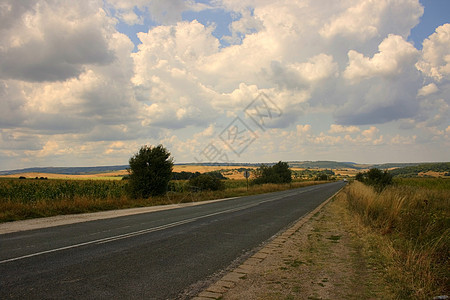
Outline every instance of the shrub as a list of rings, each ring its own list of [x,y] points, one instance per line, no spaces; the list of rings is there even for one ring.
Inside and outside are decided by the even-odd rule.
[[[376,168],[373,168],[368,171],[363,173],[358,173],[355,178],[355,179],[368,185],[370,185],[374,187],[378,192],[381,192],[384,188],[393,183],[393,178],[391,174],[387,171],[382,171]]]
[[[223,182],[217,177],[207,174],[202,174],[198,176],[193,178],[189,179],[189,184],[192,188],[202,190],[221,190],[225,189],[225,186]]]
[[[324,181],[328,180],[328,175],[324,173],[323,173],[319,175],[314,179],[317,180]]]
[[[170,154],[161,144],[155,147],[143,146],[129,161],[130,168],[129,187],[131,195],[136,198],[147,198],[151,196],[161,195],[166,193],[168,189],[168,184],[172,176],[173,160],[170,156]]]
[[[286,183],[290,183],[292,180],[292,176],[291,171],[288,164],[284,162],[279,161],[279,162],[271,167],[265,165],[261,165],[261,167],[256,170],[255,174],[256,178],[252,182],[256,184],[273,183],[277,184]]]
[[[172,172],[172,180],[188,180],[195,177],[197,177],[202,174],[201,173],[197,171],[198,172],[189,172],[184,171],[180,172]],[[213,176],[211,177],[216,177],[219,179],[224,179],[222,180],[228,179],[219,171],[210,171],[212,172],[203,173],[206,174]]]
[[[196,177],[200,175],[200,172],[189,172],[183,171],[181,172],[172,172],[172,180],[188,180],[191,178]]]

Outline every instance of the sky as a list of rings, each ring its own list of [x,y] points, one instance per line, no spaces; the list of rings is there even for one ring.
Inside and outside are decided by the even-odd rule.
[[[171,152],[175,163],[204,162],[218,163],[329,160],[365,163],[450,161],[450,0],[284,0],[213,0],[209,1],[179,0],[94,0],[76,1],[54,0],[3,0],[0,4],[0,170],[52,166],[94,166],[127,164],[129,159],[141,146],[162,144]]]

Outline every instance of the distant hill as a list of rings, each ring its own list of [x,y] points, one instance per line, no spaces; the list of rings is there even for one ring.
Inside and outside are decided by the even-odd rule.
[[[325,161],[292,161],[287,163],[292,167],[309,169],[314,169],[318,168],[323,169],[355,169],[357,170],[373,168],[384,169],[400,168],[419,165],[424,163],[395,163],[373,164],[360,164],[352,162],[347,162]]]
[[[434,172],[441,173],[445,173],[450,175],[450,162],[444,162],[440,163],[426,163],[394,169],[389,172],[394,176],[401,177],[415,177],[419,176],[419,173]]]
[[[353,169],[361,169],[360,165],[357,164],[352,162],[347,162],[325,161],[291,161],[293,162],[288,162],[290,166],[290,167],[310,169],[314,169],[318,168],[323,169],[344,169],[348,168]]]
[[[400,168],[405,170],[396,169],[390,172],[394,174],[415,174],[421,172],[431,171],[442,172],[449,172],[449,167],[450,163],[396,163],[374,164],[360,164],[352,162],[322,161],[288,161],[288,163],[291,168],[317,169],[354,169],[358,170],[371,168],[388,169]],[[23,173],[29,173],[33,172],[40,173],[48,173],[70,175],[97,174],[127,169],[129,165],[117,165],[115,166],[76,167],[41,167],[0,171],[0,175],[11,175]],[[252,167],[259,167],[261,163],[188,163],[175,165],[192,165],[221,166]],[[277,162],[265,163],[265,164],[271,166]]]
[[[70,175],[78,175],[89,174],[104,173],[108,172],[113,171],[123,170],[129,167],[128,165],[120,165],[116,166],[106,166],[84,167],[41,167],[29,168],[13,170],[0,171],[0,175],[11,175],[23,173],[48,173]]]

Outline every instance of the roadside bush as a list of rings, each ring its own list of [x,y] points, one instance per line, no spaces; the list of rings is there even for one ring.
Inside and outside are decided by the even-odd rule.
[[[197,171],[198,172],[189,172],[183,171],[181,172],[172,172],[172,180],[188,180],[192,178],[197,177],[201,175],[201,173]],[[216,177],[219,179],[224,179],[222,180],[228,179],[219,171],[210,171],[212,172],[203,173],[206,174],[213,176],[211,177]]]
[[[361,172],[356,175],[355,179],[361,182],[372,186],[379,192],[380,192],[389,185],[393,184],[393,176],[387,171],[382,171],[376,168],[373,168],[368,171],[363,173],[361,173]]]
[[[198,172],[190,172],[182,171],[180,172],[172,172],[172,180],[188,180],[191,178],[199,176],[202,173]]]
[[[130,167],[129,172],[129,187],[131,195],[135,198],[147,198],[150,196],[164,195],[168,189],[168,184],[172,176],[173,160],[170,155],[170,153],[161,144],[155,147],[143,146],[134,156],[130,158],[129,163]]]
[[[217,177],[207,174],[202,174],[198,176],[190,179],[189,181],[189,185],[194,189],[199,190],[221,190],[225,189],[225,186],[223,182]]]
[[[292,180],[292,174],[288,164],[285,162],[280,161],[271,167],[263,165],[255,171],[255,177],[256,177],[253,181],[254,184],[258,184],[273,183],[277,184],[286,183],[290,183]]]
[[[328,180],[328,175],[324,173],[323,173],[319,175],[314,179],[317,180],[324,181]]]

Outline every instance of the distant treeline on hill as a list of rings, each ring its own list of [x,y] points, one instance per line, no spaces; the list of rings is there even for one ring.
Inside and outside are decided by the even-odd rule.
[[[448,162],[438,163],[396,163],[374,164],[359,164],[352,162],[320,161],[292,161],[287,162],[291,168],[318,169],[355,169],[359,170],[364,169],[377,168],[382,170],[386,169],[399,168],[390,172],[396,175],[405,174],[416,175],[420,172],[432,171],[441,172],[450,172],[448,168]],[[117,165],[115,166],[78,167],[40,167],[12,170],[0,171],[0,175],[10,175],[22,173],[30,173],[34,172],[39,173],[49,173],[71,175],[92,174],[109,172],[127,169],[130,165]],[[262,163],[205,163],[201,164],[195,163],[190,164],[177,164],[180,165],[219,166],[233,166],[240,170],[245,170],[249,167],[260,167]],[[265,163],[266,166],[272,166],[276,163]]]
[[[432,171],[433,172],[445,173],[445,176],[450,176],[450,162],[446,162],[442,163],[427,163],[421,164],[414,166],[410,166],[391,170],[390,172],[393,176],[400,177],[415,177],[419,175],[419,173]]]
[[[16,170],[0,171],[0,175],[10,175],[22,173],[50,173],[57,174],[72,175],[91,174],[108,172],[115,171],[123,170],[129,168],[129,165],[118,165],[116,166],[106,166],[84,167],[40,167],[20,169]]]

